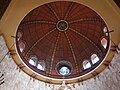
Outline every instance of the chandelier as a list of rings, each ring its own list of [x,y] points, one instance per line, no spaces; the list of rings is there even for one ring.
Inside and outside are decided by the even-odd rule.
[[[64,75],[63,78],[62,85],[56,90],[72,90],[70,86],[66,85],[64,78]]]
[[[70,86],[67,86],[65,83],[65,79],[64,81],[63,79],[62,84],[57,90],[72,90]]]

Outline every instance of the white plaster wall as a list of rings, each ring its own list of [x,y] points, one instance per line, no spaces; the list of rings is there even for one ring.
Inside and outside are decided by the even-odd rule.
[[[10,55],[6,55],[6,56],[0,65],[0,73],[0,77],[3,72],[4,74],[4,79],[5,83],[1,85],[0,86],[0,90],[52,90],[59,87],[58,85],[50,85],[40,81],[36,80],[30,79],[30,77],[22,71],[19,70],[13,60],[11,56]],[[111,63],[111,66],[109,66],[109,69],[107,68],[102,72],[99,74],[99,77],[92,78],[88,80],[79,83],[73,84],[68,85],[74,90],[120,90],[120,54],[115,54],[115,55]],[[1,35],[0,38],[0,61],[8,51],[8,49],[5,42],[3,37]]]

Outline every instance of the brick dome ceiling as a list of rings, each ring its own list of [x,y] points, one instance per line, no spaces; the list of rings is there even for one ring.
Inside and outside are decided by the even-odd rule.
[[[36,72],[41,75],[52,78],[62,79],[62,76],[59,70],[63,67],[68,67],[66,68],[70,70],[69,71],[65,77],[67,79],[79,77],[88,73],[94,69],[102,62],[106,55],[108,51],[109,45],[109,32],[105,23],[103,20],[96,12],[89,8],[81,4],[69,1],[57,1],[49,3],[40,6],[29,12],[24,18],[19,25],[16,34],[16,44],[18,53],[23,62],[32,70]],[[92,60],[98,60],[94,62]]]

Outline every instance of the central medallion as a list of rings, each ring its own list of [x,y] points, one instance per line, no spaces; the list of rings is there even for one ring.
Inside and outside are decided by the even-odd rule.
[[[68,29],[68,25],[67,21],[63,20],[59,20],[61,21],[58,21],[57,25],[57,29],[60,31],[66,31]]]

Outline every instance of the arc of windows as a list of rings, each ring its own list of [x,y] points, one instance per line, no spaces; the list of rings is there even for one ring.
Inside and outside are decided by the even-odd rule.
[[[97,63],[97,61],[98,63],[100,59],[99,58],[97,55],[98,54],[92,54],[90,58],[91,60],[93,65]],[[92,66],[90,62],[91,61],[85,60],[83,62],[83,66],[84,70],[90,68]]]
[[[45,69],[45,63],[42,59],[42,61],[38,61],[38,58],[34,55],[32,56],[31,56],[29,60],[29,64],[30,64],[40,70],[44,71]]]

